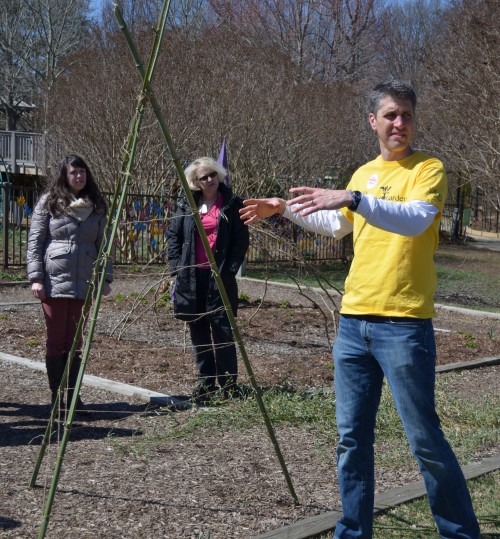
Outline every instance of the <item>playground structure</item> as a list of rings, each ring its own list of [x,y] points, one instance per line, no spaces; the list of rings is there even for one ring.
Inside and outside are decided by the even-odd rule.
[[[17,131],[0,131],[0,173],[20,174],[30,176],[38,176],[46,174],[45,152],[45,135],[38,133],[33,133]]]

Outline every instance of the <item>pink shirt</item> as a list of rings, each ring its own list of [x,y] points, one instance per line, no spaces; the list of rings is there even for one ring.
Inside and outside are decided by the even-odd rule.
[[[200,217],[207,236],[210,247],[213,252],[217,236],[217,226],[221,208],[222,206],[222,195],[219,194],[215,204],[210,209],[207,213],[200,213]],[[201,239],[197,230],[195,236],[195,263],[198,268],[206,269],[210,269],[210,265]]]

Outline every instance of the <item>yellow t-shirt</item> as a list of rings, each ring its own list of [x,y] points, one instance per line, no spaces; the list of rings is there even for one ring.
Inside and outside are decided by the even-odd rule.
[[[433,257],[438,245],[440,219],[447,193],[447,177],[443,165],[439,160],[417,151],[401,161],[384,161],[381,156],[361,167],[355,172],[347,188],[373,195],[378,198],[402,203],[417,200],[433,203],[439,210],[434,222],[418,237],[408,237],[370,226],[362,216],[345,208],[341,211],[353,224],[354,256],[349,274],[346,280],[341,310],[342,314],[393,316],[423,318],[431,318],[435,313],[433,299],[436,287],[436,276]]]

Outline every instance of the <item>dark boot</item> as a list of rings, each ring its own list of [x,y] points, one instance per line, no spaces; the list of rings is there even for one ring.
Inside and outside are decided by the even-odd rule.
[[[216,351],[215,355],[217,375],[218,382],[223,391],[225,398],[231,397],[236,391],[237,383],[236,385],[238,369],[236,349],[232,338],[230,326],[226,328],[222,320],[214,335],[215,347]]]
[[[78,375],[80,369],[81,361],[81,353],[76,352],[73,359],[68,377],[68,390],[67,399],[68,409],[71,404]],[[76,413],[79,415],[92,415],[89,411],[84,409],[84,404],[79,395],[78,396],[76,406]],[[69,354],[65,354],[67,360]]]
[[[45,359],[49,385],[51,392],[51,403],[53,407],[59,397],[60,397],[59,407],[64,407],[64,401],[63,397],[64,393],[64,387],[59,395],[59,388],[63,375],[66,361],[64,355],[59,355],[51,356],[47,355]]]
[[[238,377],[235,375],[230,375],[227,373],[223,376],[218,376],[218,381],[221,388],[223,392],[224,399],[238,398],[240,396],[240,392],[239,387],[236,382]]]
[[[215,384],[215,377],[200,377],[196,385],[193,389],[191,395],[193,400],[198,404],[204,404],[209,403],[214,396],[217,391],[217,387]]]

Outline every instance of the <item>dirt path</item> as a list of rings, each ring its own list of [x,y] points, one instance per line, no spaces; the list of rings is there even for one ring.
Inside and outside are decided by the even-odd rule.
[[[77,421],[73,426],[47,536],[51,538],[203,538],[220,539],[245,538],[339,507],[334,448],[322,448],[313,433],[299,428],[277,428],[277,434],[302,506],[294,507],[264,427],[256,427],[241,431],[204,431],[182,439],[160,438],[169,421],[184,422],[195,414],[210,413],[210,409],[168,414],[146,410],[143,402],[86,386],[81,394],[95,416],[89,421]],[[115,296],[103,303],[96,340],[87,372],[163,392],[188,394],[195,376],[189,350],[184,348],[184,325],[173,319],[167,306],[154,312],[139,298],[145,279],[129,279],[126,284],[115,283]],[[334,325],[310,302],[292,290],[280,287],[267,290],[265,306],[257,301],[265,295],[254,283],[245,283],[240,290],[249,297],[238,318],[258,381],[264,386],[290,384],[302,390],[330,386],[333,376],[326,327],[333,337]],[[0,361],[1,396],[0,401],[0,479],[3,491],[0,500],[0,537],[25,539],[36,537],[57,449],[57,432],[41,471],[37,489],[28,488],[48,414],[48,390],[45,373]],[[441,311],[435,321],[441,361],[460,361],[498,354],[498,321]],[[39,304],[4,307],[0,309],[0,351],[39,360],[43,357],[44,329]],[[446,375],[449,391],[467,398],[486,393],[499,396],[500,367],[496,366]],[[377,491],[382,492],[418,479],[419,475],[415,465],[396,469],[380,466],[377,471]],[[122,337],[108,336],[138,300],[144,311],[135,321],[124,327]],[[29,289],[14,287],[0,290],[0,303],[30,301]],[[481,448],[470,459],[478,459],[500,452],[498,447]],[[137,451],[136,438],[156,440]]]

